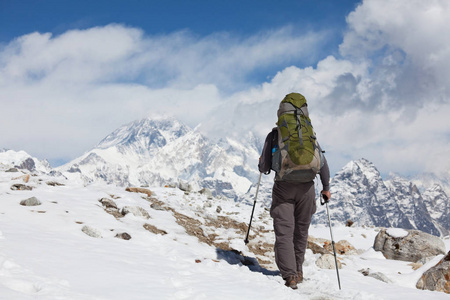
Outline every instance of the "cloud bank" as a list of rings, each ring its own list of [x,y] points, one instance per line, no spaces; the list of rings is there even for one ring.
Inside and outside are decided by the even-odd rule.
[[[308,99],[314,126],[334,172],[349,160],[364,157],[374,162],[384,173],[394,171],[405,174],[427,171],[446,171],[450,169],[450,123],[446,120],[450,113],[449,88],[450,42],[446,37],[450,35],[450,5],[447,1],[362,1],[347,17],[347,29],[343,36],[338,55],[317,57],[324,50],[329,32],[302,32],[295,28],[286,27],[245,37],[222,33],[202,37],[188,31],[148,37],[142,30],[117,24],[83,30],[72,30],[56,37],[46,33],[33,33],[19,37],[0,48],[0,103],[2,108],[0,147],[26,150],[36,156],[53,160],[75,158],[91,148],[106,135],[121,125],[149,115],[171,114],[191,126],[201,123],[200,130],[213,137],[229,136],[244,131],[253,131],[262,139],[274,125],[279,102],[289,91],[301,92]]]

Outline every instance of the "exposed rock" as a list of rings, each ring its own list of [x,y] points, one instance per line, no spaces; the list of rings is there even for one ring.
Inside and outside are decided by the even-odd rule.
[[[133,187],[128,187],[127,186],[126,191],[131,192],[139,193],[143,193],[147,195],[149,198],[152,194],[153,193],[149,190],[145,188]]]
[[[182,181],[180,180],[178,184],[178,188],[183,191],[188,193],[192,191],[192,186],[188,183],[184,181]]]
[[[316,260],[316,264],[319,268],[324,269],[336,269],[336,265],[334,255],[330,254],[325,254],[321,256]],[[337,262],[339,270],[340,269],[342,268],[342,265],[340,261],[338,260]]]
[[[337,254],[346,255],[358,254],[357,253],[357,249],[346,240],[341,240],[336,243],[335,244],[335,249]],[[324,247],[329,251],[331,252],[333,251],[332,244],[328,244]]]
[[[103,207],[107,208],[111,208],[118,209],[117,205],[116,204],[113,200],[106,198],[102,198],[98,201],[103,205]]]
[[[351,227],[354,223],[353,221],[349,219],[348,221],[347,219],[346,225],[347,227]]]
[[[114,237],[119,238],[125,240],[130,240],[131,238],[131,237],[128,233],[125,232],[121,233],[116,234],[116,236]]]
[[[30,179],[30,175],[28,174],[27,174],[17,177],[11,179],[14,180],[22,180],[26,183],[28,183],[29,179]]]
[[[316,253],[323,254],[330,254],[330,252],[328,250],[321,246],[322,245],[324,245],[324,242],[328,241],[324,239],[318,239],[311,236],[308,236],[307,245],[307,249],[311,249],[314,254],[318,254]]]
[[[126,206],[122,208],[121,213],[121,214],[125,216],[126,215],[129,213],[130,213],[137,217],[144,217],[145,219],[149,219],[150,217],[150,216],[146,210],[138,206]]]
[[[384,256],[388,259],[416,262],[423,258],[427,257],[436,256],[440,254],[445,254],[445,245],[441,239],[435,236],[416,230],[408,230],[406,236],[392,236],[388,234],[389,230],[383,229],[376,236],[374,244],[374,250],[382,252]]]
[[[316,255],[316,253],[325,254],[332,254],[333,252],[332,241],[325,239],[315,238],[311,236],[308,236],[308,241],[307,248],[312,250]],[[358,252],[355,247],[345,240],[339,240],[335,245],[335,249],[337,254],[344,255],[350,255],[357,254]]]
[[[16,168],[14,167],[12,168],[11,168],[5,171],[6,172],[18,172],[20,171]]]
[[[435,266],[426,271],[419,280],[416,286],[419,289],[444,292],[450,294],[450,250],[445,257]]]
[[[152,203],[150,206],[152,209],[162,211],[166,210],[163,206],[157,203]]]
[[[11,186],[11,190],[31,190],[34,189],[30,186],[29,186],[22,184],[15,184]]]
[[[89,236],[96,238],[102,238],[101,232],[98,230],[92,227],[86,225],[82,227],[82,232]]]
[[[220,213],[222,211],[222,207],[221,206],[217,206],[216,211],[218,213]]]
[[[149,231],[153,233],[158,234],[164,235],[168,233],[167,232],[163,230],[159,229],[156,227],[150,224],[147,223],[143,225],[144,228]]]
[[[65,185],[54,181],[49,181],[45,183],[48,185],[51,186],[63,186]]]
[[[21,201],[20,204],[20,205],[25,206],[38,206],[42,204],[36,197],[32,197]]]
[[[23,161],[21,165],[17,166],[17,168],[22,169],[26,169],[30,171],[34,171],[36,167],[35,162],[32,158],[27,158],[27,159]]]
[[[205,195],[206,195],[207,199],[211,200],[212,198],[213,200],[213,196],[211,190],[207,188],[204,188],[200,190],[199,193]]]
[[[102,205],[106,213],[113,215],[116,219],[122,218],[124,216],[119,210],[116,204],[113,200],[106,198],[101,198],[99,201]]]

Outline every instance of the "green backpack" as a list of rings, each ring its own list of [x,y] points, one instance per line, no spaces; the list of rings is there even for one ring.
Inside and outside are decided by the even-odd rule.
[[[278,117],[277,128],[277,141],[272,151],[272,168],[276,173],[275,180],[295,182],[308,182],[313,180],[320,170],[324,161],[322,151],[317,141],[315,133],[308,113],[306,100],[304,96],[298,93],[289,93],[281,102],[277,113]]]

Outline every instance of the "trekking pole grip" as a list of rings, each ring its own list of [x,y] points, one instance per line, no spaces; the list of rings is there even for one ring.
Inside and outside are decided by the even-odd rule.
[[[327,195],[323,194],[320,196],[322,196],[320,200],[321,205],[323,205],[329,202],[329,199]]]

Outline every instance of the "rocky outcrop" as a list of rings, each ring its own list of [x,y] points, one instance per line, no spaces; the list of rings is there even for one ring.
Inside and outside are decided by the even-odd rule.
[[[33,187],[22,184],[14,184],[11,186],[11,190],[32,190],[33,188]]]
[[[415,262],[427,257],[433,257],[445,253],[445,245],[441,239],[435,236],[416,230],[408,230],[404,236],[390,233],[388,229],[383,229],[376,236],[374,244],[374,249],[377,251],[381,251],[386,258],[390,259]]]
[[[30,171],[34,171],[36,169],[36,165],[34,160],[31,158],[27,158],[18,166],[16,167],[20,169],[25,169]]]
[[[450,250],[445,257],[435,266],[426,271],[419,280],[416,286],[419,289],[444,292],[450,294]]]
[[[119,210],[117,205],[113,200],[106,198],[101,198],[99,201],[102,205],[105,211],[106,212],[112,215],[117,219],[121,218],[124,216]]]
[[[128,187],[127,186],[126,191],[130,192],[141,193],[145,194],[149,197],[152,196],[152,192],[149,190],[144,188],[134,187]]]
[[[138,206],[126,206],[122,208],[121,213],[124,216],[130,213],[135,216],[138,217],[142,217],[146,219],[149,219],[150,217],[149,213],[144,209]]]

